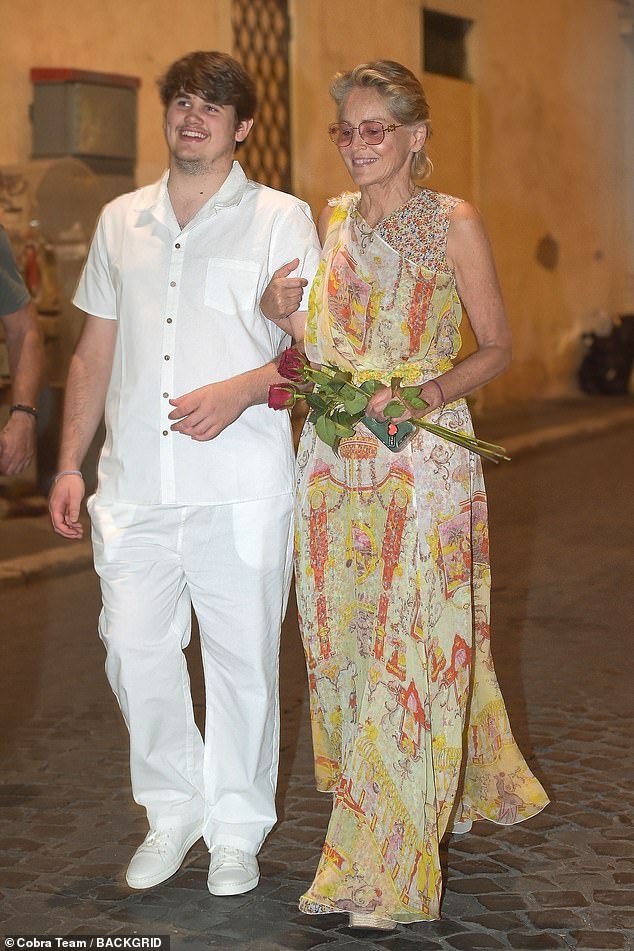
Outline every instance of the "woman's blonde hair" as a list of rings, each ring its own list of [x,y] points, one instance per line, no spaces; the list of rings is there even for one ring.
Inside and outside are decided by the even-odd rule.
[[[345,99],[354,88],[373,88],[387,100],[391,114],[398,123],[409,126],[424,126],[427,130],[427,139],[422,149],[412,157],[412,176],[421,180],[430,176],[433,166],[426,152],[426,143],[431,133],[430,112],[422,84],[410,70],[395,61],[379,60],[358,65],[350,71],[337,73],[332,80],[330,92],[337,105],[339,113]]]

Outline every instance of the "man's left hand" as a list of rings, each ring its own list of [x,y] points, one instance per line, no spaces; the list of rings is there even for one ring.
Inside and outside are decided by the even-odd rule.
[[[16,412],[11,415],[5,426],[0,432],[0,474],[10,476],[19,474],[29,466],[35,456],[36,427],[34,418],[24,413]]]
[[[239,384],[234,380],[228,380],[204,386],[182,396],[168,401],[175,407],[169,415],[169,419],[178,421],[171,426],[172,430],[189,436],[196,441],[206,441],[214,438],[239,417],[248,404]]]

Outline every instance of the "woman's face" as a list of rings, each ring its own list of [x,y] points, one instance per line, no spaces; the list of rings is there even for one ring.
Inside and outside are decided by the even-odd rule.
[[[399,182],[409,182],[411,178],[411,163],[413,153],[423,147],[426,135],[426,129],[413,129],[408,126],[401,126],[393,131],[385,133],[383,141],[376,145],[367,145],[355,129],[350,145],[338,148],[341,156],[354,182],[360,187],[375,185],[391,186]],[[343,101],[338,120],[356,127],[365,120],[380,122],[383,126],[400,125],[390,111],[387,100],[373,88],[354,88]]]

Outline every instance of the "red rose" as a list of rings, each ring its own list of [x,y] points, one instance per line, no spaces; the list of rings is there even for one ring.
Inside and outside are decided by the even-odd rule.
[[[278,384],[269,386],[268,397],[268,407],[277,410],[290,408],[294,406],[297,398],[297,394],[295,390],[292,386]]]
[[[306,365],[306,361],[303,355],[295,348],[291,347],[286,349],[282,354],[278,366],[278,371],[281,376],[295,383],[304,383],[303,371]]]

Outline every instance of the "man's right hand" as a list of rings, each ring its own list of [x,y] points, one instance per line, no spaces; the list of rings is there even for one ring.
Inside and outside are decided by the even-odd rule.
[[[79,519],[81,503],[85,493],[85,488],[83,480],[79,475],[69,473],[61,476],[53,485],[49,495],[49,511],[54,531],[68,539],[81,539],[83,535],[83,527]]]

